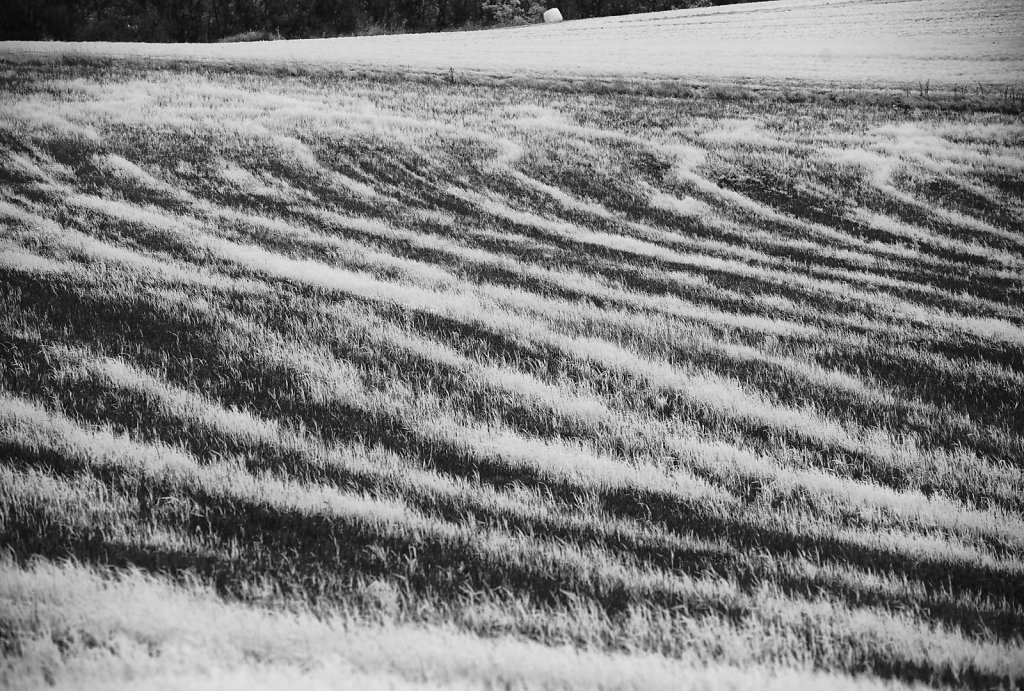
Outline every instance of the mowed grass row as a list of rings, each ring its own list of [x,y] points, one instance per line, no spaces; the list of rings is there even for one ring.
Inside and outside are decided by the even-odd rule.
[[[9,69],[0,114],[0,193],[2,514],[8,578],[24,578],[25,559],[72,557],[89,567],[137,568],[181,582],[204,584],[241,603],[436,627],[719,665],[794,667],[939,684],[1010,685],[1024,676],[1024,434],[1023,128],[1009,116],[778,103],[566,95],[523,89],[371,83],[355,79],[54,66]],[[49,674],[45,654],[24,653],[20,675]],[[11,620],[3,624],[25,645],[45,633]]]

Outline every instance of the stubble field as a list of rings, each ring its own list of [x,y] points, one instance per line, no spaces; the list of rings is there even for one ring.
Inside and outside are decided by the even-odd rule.
[[[663,95],[332,75],[68,63],[6,65],[0,95],[0,647],[5,685],[281,686],[576,688],[783,687],[910,685],[1018,688],[1024,678],[1024,233],[1024,128],[1017,113],[749,94],[733,88]]]

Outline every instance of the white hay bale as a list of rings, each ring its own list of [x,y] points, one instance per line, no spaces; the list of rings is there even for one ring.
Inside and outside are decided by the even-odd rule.
[[[555,23],[563,21],[563,18],[560,12],[557,8],[552,8],[547,10],[543,14],[543,19],[545,23]]]

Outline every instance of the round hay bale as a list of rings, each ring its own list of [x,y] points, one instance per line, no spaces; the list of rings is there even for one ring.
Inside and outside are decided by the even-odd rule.
[[[557,8],[552,8],[547,10],[543,14],[543,19],[545,23],[555,23],[563,21],[563,18],[560,12]]]

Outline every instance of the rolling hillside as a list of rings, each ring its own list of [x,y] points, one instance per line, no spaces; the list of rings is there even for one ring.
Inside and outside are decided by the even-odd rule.
[[[128,57],[239,65],[268,64],[306,70],[315,65],[324,69],[380,67],[416,72],[459,72],[527,76],[558,81],[577,76],[650,77],[709,81],[790,82],[832,82],[863,87],[917,86],[926,82],[945,87],[1024,86],[1024,5],[1016,0],[894,0],[781,0],[768,2],[584,20],[487,31],[280,41],[252,44],[0,43],[0,57],[17,60],[27,57]]]
[[[1019,115],[918,98],[917,106],[709,87],[658,95],[636,80],[617,89],[566,91],[530,85],[176,63],[33,60],[23,53],[0,74],[0,684],[6,687],[245,688],[1019,688],[1024,678],[1024,130]]]

